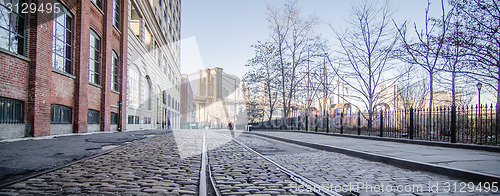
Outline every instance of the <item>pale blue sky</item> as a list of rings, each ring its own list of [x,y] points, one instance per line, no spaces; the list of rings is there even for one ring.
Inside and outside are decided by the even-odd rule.
[[[242,77],[246,70],[245,65],[249,59],[253,57],[254,51],[251,46],[259,40],[264,41],[268,39],[269,32],[267,28],[266,9],[268,4],[279,6],[283,5],[287,0],[182,0],[181,15],[181,37],[184,41],[181,51],[181,73],[190,73],[198,69],[217,66],[223,68],[225,72]],[[357,1],[339,0],[298,0],[297,5],[302,11],[302,16],[306,17],[314,14],[323,22],[316,28],[317,32],[329,39],[334,40],[329,24],[336,28],[344,27],[351,11],[351,4]],[[396,12],[396,19],[401,21],[405,19],[420,22],[424,21],[424,10],[427,0],[391,0],[391,6]],[[431,12],[440,14],[440,0],[432,0]]]

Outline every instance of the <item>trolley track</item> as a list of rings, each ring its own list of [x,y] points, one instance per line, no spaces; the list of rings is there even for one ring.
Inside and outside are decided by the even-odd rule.
[[[293,171],[288,169],[284,166],[276,162],[262,154],[249,147],[243,143],[232,137],[225,134],[220,134],[231,140],[237,147],[242,149],[247,152],[250,153],[258,159],[264,161],[268,163],[284,174],[293,182],[295,187],[282,187],[282,189],[287,189],[288,194],[304,194],[308,192],[317,195],[333,195],[337,196],[342,195],[351,195],[351,193],[343,193],[341,194],[334,191],[328,189]],[[209,178],[208,183],[212,191],[211,194],[216,195],[225,195],[220,192],[218,187],[223,187],[223,186],[216,184],[216,180],[214,180],[213,173],[209,170],[208,174],[211,174],[205,178]],[[214,162],[215,157],[210,157],[207,164],[207,168],[212,168],[211,162]],[[262,193],[267,194],[268,192],[260,190],[255,192],[252,192],[252,194],[257,194]],[[297,191],[299,186],[302,192],[289,192],[294,190]],[[253,182],[257,186],[263,184],[260,182]],[[204,138],[203,147],[206,150],[206,143]],[[204,150],[203,155],[208,156]],[[232,145],[230,141],[227,145]],[[226,171],[230,174],[234,172]],[[275,183],[279,183],[275,181],[271,181]],[[232,194],[231,192],[226,194]],[[251,187],[252,185],[247,186]],[[240,168],[240,170],[244,168]],[[252,182],[248,183],[252,184]]]

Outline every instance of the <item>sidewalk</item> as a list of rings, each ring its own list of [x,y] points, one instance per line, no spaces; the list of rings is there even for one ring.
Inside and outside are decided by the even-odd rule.
[[[344,153],[350,155],[368,159],[420,170],[425,170],[451,176],[481,181],[488,180],[498,181],[500,178],[500,153],[466,149],[411,144],[386,141],[382,141],[344,137],[326,135],[314,134],[304,132],[268,131],[252,131],[251,133],[295,143],[324,150]]]
[[[26,138],[3,141],[0,142],[0,185],[3,181],[14,178],[31,173],[59,167],[69,162],[97,154],[105,150],[120,146],[127,142],[143,139],[148,137],[167,133],[167,130],[135,130],[137,131],[114,132],[101,132],[90,134],[74,134],[59,136],[54,136],[35,138]]]

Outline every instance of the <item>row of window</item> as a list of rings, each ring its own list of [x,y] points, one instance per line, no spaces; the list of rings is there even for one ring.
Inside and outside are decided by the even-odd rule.
[[[129,115],[128,118],[127,124],[141,124],[140,121],[140,116]],[[142,124],[151,124],[151,117],[144,117],[143,120]]]
[[[24,103],[19,100],[2,97],[0,97],[0,123],[23,123],[23,113]],[[51,124],[71,124],[73,115],[72,114],[72,108],[67,106],[56,104],[52,104],[50,112],[50,120]],[[100,124],[100,111],[96,110],[90,109],[88,111],[88,124]],[[127,122],[129,124],[140,124],[140,116],[129,115]],[[118,124],[118,119],[119,117],[117,113],[111,112],[110,117],[111,124],[114,125]],[[151,124],[151,117],[144,117],[142,124]],[[168,111],[168,115],[170,116],[172,112]]]
[[[51,107],[51,119],[50,117],[51,124],[71,124],[72,122],[72,108],[67,106],[55,104],[52,104]],[[88,119],[87,123],[90,124],[99,124],[100,122],[100,111],[89,109],[88,112]],[[111,124],[115,125],[116,124],[118,123],[118,114],[113,112],[111,112]]]
[[[54,5],[61,11],[54,12],[53,29],[52,62],[52,68],[56,70],[72,74],[73,50],[73,16],[70,11],[65,8],[59,1],[55,0]],[[0,48],[25,56],[26,14],[20,13],[20,9],[14,9],[9,14],[6,4],[21,4],[27,2],[24,0],[5,0],[0,2]],[[101,64],[100,60],[101,54],[101,38],[92,30],[90,30],[89,51],[89,82],[97,84],[100,84],[99,76]],[[113,50],[112,58],[111,81],[111,88],[118,92],[118,67],[119,61],[118,56]],[[119,0],[113,0],[113,13],[112,18],[113,24],[118,30],[120,26],[120,7]],[[100,9],[102,9],[102,0],[92,0],[93,4]]]
[[[113,14],[112,17],[113,24],[118,30],[120,26],[120,7],[119,0],[113,0],[112,9],[113,9],[112,12]],[[91,2],[100,10],[104,9],[102,7],[102,0],[91,0]]]
[[[89,82],[100,85],[100,79],[99,75],[100,71],[100,63],[101,51],[100,53],[101,47],[100,38],[94,30],[90,30],[89,53]],[[118,85],[119,59],[117,54],[113,49],[111,60],[111,89],[118,92]]]

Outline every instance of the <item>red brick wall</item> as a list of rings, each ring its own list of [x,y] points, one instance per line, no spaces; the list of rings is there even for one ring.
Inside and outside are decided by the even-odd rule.
[[[28,61],[22,59],[6,53],[0,52],[0,71],[0,89],[0,96],[12,98],[24,101],[28,100],[27,99],[28,85],[28,75],[29,71],[28,66]]]
[[[0,52],[0,71],[0,90],[0,96],[5,97],[11,98],[19,100],[24,101],[25,104],[23,113],[25,114],[23,118],[25,122],[26,121],[28,93],[28,84],[29,70],[28,66],[29,62],[20,58],[12,56],[12,55]]]
[[[58,104],[68,106],[73,108],[74,90],[74,79],[67,76],[65,76],[55,72],[52,72],[51,77],[51,104]]]
[[[117,108],[112,108],[111,105],[118,105],[119,101],[125,101],[126,86],[122,84],[126,79],[126,70],[127,19],[128,1],[122,0],[120,4],[122,10],[120,32],[112,26],[112,0],[104,0],[103,7],[104,16],[89,0],[62,0],[61,2],[73,15],[73,58],[72,73],[73,77],[58,73],[52,71],[52,39],[53,13],[39,13],[27,15],[26,48],[26,58],[0,51],[0,96],[12,98],[25,101],[25,119],[29,124],[31,136],[50,135],[50,104],[59,104],[73,107],[73,132],[87,132],[87,123],[88,109],[101,110],[101,130],[109,132],[110,118],[110,112],[119,112]],[[88,84],[89,29],[96,31],[101,36],[101,88]],[[119,79],[119,94],[111,92],[110,86],[111,60],[111,50],[116,51],[120,58]],[[125,124],[125,107],[122,107],[122,128]],[[40,0],[36,3],[54,3],[54,0]]]

